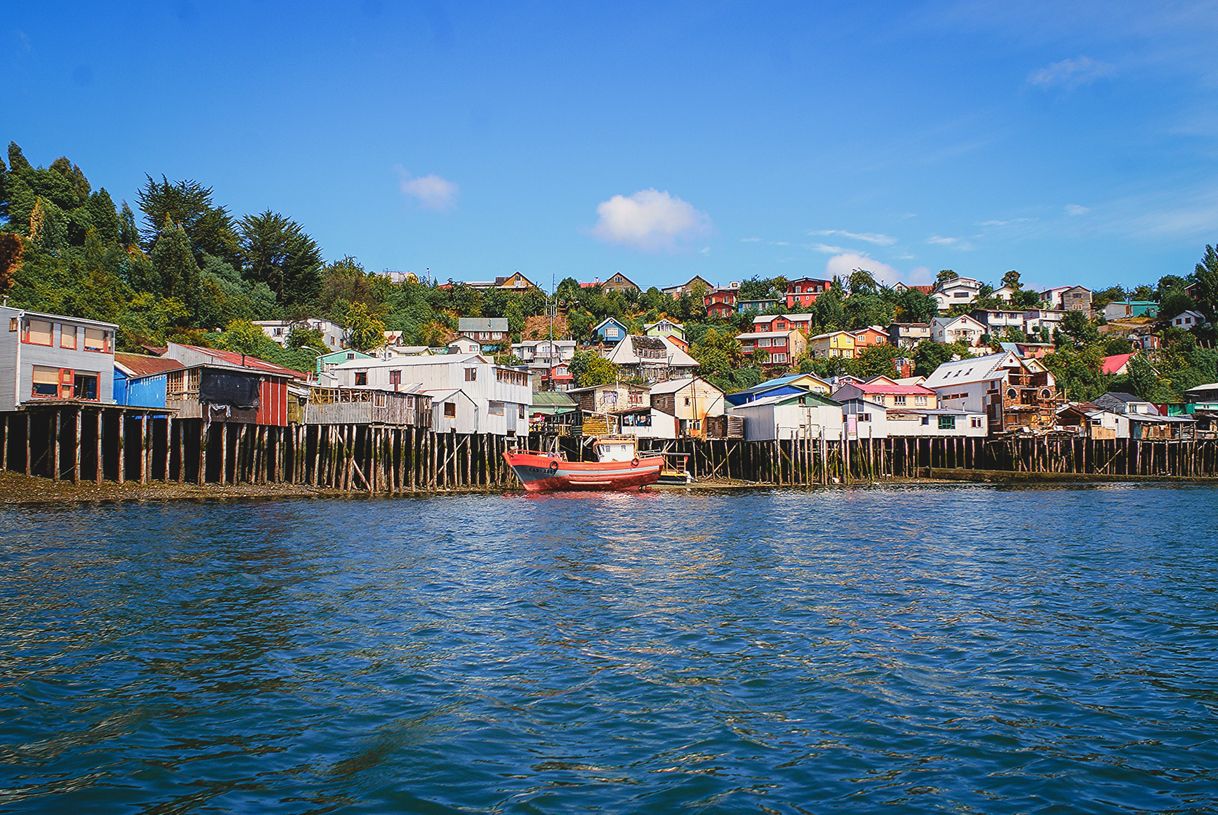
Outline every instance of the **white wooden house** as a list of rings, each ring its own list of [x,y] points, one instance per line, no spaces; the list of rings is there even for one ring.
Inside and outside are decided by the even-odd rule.
[[[931,340],[937,343],[949,343],[962,342],[971,347],[979,347],[982,343],[982,338],[987,332],[987,327],[976,319],[968,315],[961,315],[954,317],[934,317],[931,324]]]
[[[766,397],[731,408],[730,414],[744,418],[744,434],[746,440],[803,439],[839,439],[843,431],[843,414],[839,403],[819,394],[806,392]]]
[[[415,391],[432,396],[434,413],[444,420],[433,427],[438,431],[454,430],[461,433],[487,433],[497,435],[525,435],[528,431],[528,414],[532,398],[528,373],[496,364],[481,354],[450,354],[444,355],[365,360],[356,360],[334,367],[333,372],[340,386]],[[457,389],[472,403],[472,411],[465,413],[460,399],[450,394]]]
[[[281,346],[285,346],[294,327],[298,326],[315,330],[321,334],[323,342],[329,351],[336,351],[345,347],[346,332],[344,328],[327,319],[309,317],[299,320],[272,320],[254,321],[253,324],[259,327],[267,337]]]

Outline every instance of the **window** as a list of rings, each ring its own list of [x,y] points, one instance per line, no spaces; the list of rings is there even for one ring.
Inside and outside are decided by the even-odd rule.
[[[60,335],[60,347],[67,349],[75,349],[77,346],[77,328],[73,326],[62,325]]]
[[[457,414],[455,403],[449,402],[443,404],[443,414],[445,418],[455,418]]]
[[[18,318],[12,316],[9,323],[9,332],[16,332],[18,328]]]
[[[690,406],[691,404],[691,398],[689,397],[684,397],[684,406]]]
[[[389,373],[389,385],[397,386],[401,384],[402,374],[402,370],[391,370]]]
[[[356,386],[366,386],[368,383],[368,373],[365,371],[359,371],[354,373],[354,381]]]
[[[899,406],[903,406],[907,404],[907,395],[894,395],[894,404]]]
[[[868,413],[859,413],[858,416],[858,422],[871,422],[871,415]]]
[[[924,415],[921,419],[921,423],[924,427],[929,425],[929,417],[925,416]]]
[[[942,415],[938,417],[938,430],[955,430],[955,416],[949,415]]]
[[[971,417],[971,424],[972,428],[976,429],[980,429],[982,426],[982,417]]]
[[[923,395],[915,396],[915,402],[917,406],[925,406],[927,403],[927,397]]]
[[[88,351],[105,352],[109,350],[108,333],[104,329],[91,328],[85,327],[84,350]]]
[[[55,398],[59,396],[59,379],[60,373],[59,369],[45,366],[33,366],[32,373],[32,384],[31,397],[36,398]]]
[[[497,416],[501,416],[505,414],[504,403],[499,401],[490,401],[488,411],[490,415]]]
[[[477,375],[477,368],[466,368],[464,372],[464,377],[466,382],[472,382],[476,381]]]
[[[518,405],[518,418],[524,419],[526,415],[525,407],[522,405]]]
[[[53,324],[49,321],[34,319],[30,319],[27,323],[25,332],[24,343],[48,346],[52,345],[53,339]]]
[[[74,378],[73,389],[73,397],[77,399],[84,400],[97,401],[99,397],[98,388],[98,375],[86,373],[77,373]]]
[[[353,352],[349,352],[346,354],[346,358],[349,362],[350,361],[355,359],[355,356]]]

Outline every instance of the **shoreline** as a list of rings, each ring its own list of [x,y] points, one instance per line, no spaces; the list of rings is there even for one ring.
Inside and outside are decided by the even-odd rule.
[[[233,485],[150,482],[90,482],[52,481],[42,477],[0,471],[0,506],[32,506],[52,504],[111,503],[162,501],[230,501],[234,500],[412,498],[467,495],[526,494],[521,488],[458,488],[387,495],[295,484],[247,484]],[[715,479],[679,485],[652,485],[651,490],[664,493],[713,493],[781,489],[801,489],[805,490],[896,485],[949,486],[968,484],[1040,486],[1046,485],[1063,486],[1121,483],[1136,484],[1218,484],[1216,477],[1142,476],[1064,473],[1034,473],[961,469],[931,468],[926,476],[840,483],[802,485]]]

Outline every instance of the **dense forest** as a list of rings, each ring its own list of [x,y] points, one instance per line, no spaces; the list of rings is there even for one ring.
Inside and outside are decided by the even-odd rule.
[[[104,188],[94,189],[79,166],[62,157],[41,168],[31,164],[17,144],[9,144],[6,162],[0,160],[0,290],[14,306],[116,322],[120,349],[137,350],[174,340],[244,351],[305,371],[323,348],[318,334],[305,328],[293,330],[286,349],[271,343],[250,320],[324,317],[348,328],[353,347],[369,350],[383,342],[383,330],[400,330],[407,345],[443,345],[453,334],[458,316],[504,316],[516,338],[541,338],[548,332],[547,299],[543,291],[507,292],[408,279],[400,283],[364,268],[354,256],[326,259],[319,244],[293,218],[274,211],[236,215],[217,202],[212,188],[194,180],[146,176],[134,204],[116,203]],[[1187,308],[1200,309],[1211,322],[1195,333],[1165,329],[1163,350],[1134,359],[1127,379],[1102,378],[1098,365],[1105,355],[1130,351],[1129,341],[1076,314],[1055,337],[1026,337],[1014,333],[997,339],[1053,341],[1057,349],[1047,360],[1072,398],[1091,398],[1114,386],[1167,402],[1196,384],[1218,380],[1218,352],[1212,349],[1218,296],[1218,254],[1208,246],[1194,270],[1129,290],[1116,286],[1095,292],[1095,307],[1120,299],[1158,300],[1166,318]],[[566,278],[556,286],[557,334],[587,341],[595,325],[610,315],[636,331],[665,314],[685,323],[692,353],[708,378],[729,391],[760,382],[763,371],[742,353],[734,335],[751,324],[747,314],[724,321],[708,320],[697,288],[675,299],[653,287],[641,292],[609,292]],[[859,268],[810,308],[818,331],[929,320],[936,312],[934,299],[913,289],[900,292],[878,284],[870,272]],[[875,347],[853,360],[800,359],[792,370],[869,375],[892,372],[897,349]],[[580,352],[572,367],[582,385],[612,379],[616,372],[591,352]],[[963,349],[923,342],[912,353],[917,373],[927,373]],[[779,276],[741,281],[742,298],[779,297],[788,282]],[[1013,287],[1018,305],[1037,306],[1040,296],[1021,287],[1019,272],[1009,271],[997,283]],[[993,285],[986,284],[973,308],[998,306]],[[1184,289],[1195,283],[1192,298]]]

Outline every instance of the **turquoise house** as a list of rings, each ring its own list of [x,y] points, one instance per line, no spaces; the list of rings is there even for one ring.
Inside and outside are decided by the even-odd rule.
[[[325,354],[319,355],[316,361],[315,372],[318,378],[336,366],[352,360],[364,360],[375,359],[372,355],[352,349],[341,349]]]

